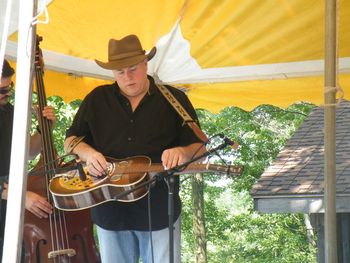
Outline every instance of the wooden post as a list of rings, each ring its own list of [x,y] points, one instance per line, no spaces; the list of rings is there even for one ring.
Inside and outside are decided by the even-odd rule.
[[[336,152],[335,145],[336,133],[335,129],[336,125],[335,115],[337,107],[333,106],[336,102],[336,90],[331,88],[336,86],[336,36],[336,0],[326,0],[325,11],[325,79],[324,83],[325,87],[324,102],[325,100],[324,121],[324,134],[325,164],[324,168],[325,186],[325,192],[324,196],[325,206],[325,257],[327,263],[333,263],[337,262],[337,243],[336,212]]]
[[[195,251],[196,263],[206,263],[207,261],[206,235],[205,221],[204,208],[204,195],[203,191],[204,183],[202,174],[195,174],[192,178],[192,191],[194,218],[194,225],[195,247]]]

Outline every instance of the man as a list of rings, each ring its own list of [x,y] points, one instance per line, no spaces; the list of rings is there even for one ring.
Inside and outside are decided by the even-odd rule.
[[[0,192],[1,196],[0,203],[1,204],[0,211],[0,261],[1,263],[6,212],[6,203],[8,186],[7,181],[9,173],[10,159],[12,137],[13,115],[14,110],[13,106],[9,103],[8,99],[14,87],[12,80],[14,74],[14,70],[10,65],[7,60],[4,60],[0,84]],[[45,198],[31,191],[26,191],[25,208],[40,218],[47,218],[52,211],[52,206]],[[31,136],[30,141],[29,154],[29,158],[33,158],[41,151],[41,143],[40,134],[37,132]],[[55,120],[55,115],[54,110],[50,107],[46,107],[43,111],[43,116],[54,122]]]
[[[67,133],[65,144],[66,151],[78,154],[81,160],[85,161],[89,173],[96,176],[102,176],[107,168],[107,162],[105,156],[121,159],[138,155],[145,155],[151,158],[153,163],[162,163],[165,169],[169,169],[185,162],[205,151],[205,147],[188,126],[183,125],[183,121],[156,86],[153,78],[147,75],[147,62],[154,56],[156,51],[155,47],[146,55],[137,36],[130,35],[118,40],[113,39],[109,40],[108,57],[109,61],[105,63],[95,60],[98,65],[113,72],[116,82],[112,84],[98,87],[85,97]],[[139,257],[145,262],[159,262],[169,262],[168,209],[168,190],[165,181],[159,181],[151,188],[150,207],[147,206],[148,198],[144,197],[134,202],[124,202],[114,201],[106,202],[92,208],[92,220],[96,223],[102,261],[107,263],[112,262],[128,263],[139,262]],[[176,177],[174,200],[174,231],[174,262],[180,262],[180,216],[181,204],[179,196],[179,178]],[[194,119],[198,119],[190,102],[184,93],[172,87],[167,86],[170,91]],[[85,136],[83,141],[77,144],[77,137]],[[151,216],[151,230],[149,226],[149,216]],[[152,246],[150,240],[150,229],[152,233]]]

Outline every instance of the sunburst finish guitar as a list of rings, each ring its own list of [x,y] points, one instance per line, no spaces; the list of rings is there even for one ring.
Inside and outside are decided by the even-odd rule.
[[[115,200],[115,196],[121,196],[117,201],[128,202],[135,201],[145,196],[148,192],[147,186],[138,187],[143,183],[149,180],[150,174],[164,171],[162,164],[152,164],[150,158],[146,156],[136,156],[131,158],[119,159],[107,158],[109,165],[107,175],[103,177],[95,177],[87,174],[83,181],[80,177],[77,169],[69,172],[56,175],[50,182],[49,189],[52,194],[55,206],[59,209],[64,210],[79,210],[89,208],[108,201]],[[225,173],[233,175],[240,175],[242,172],[242,167],[238,166],[227,166],[211,164],[190,164],[186,169],[175,174],[201,173],[210,171],[215,172]],[[121,195],[127,191],[132,191],[125,195]]]

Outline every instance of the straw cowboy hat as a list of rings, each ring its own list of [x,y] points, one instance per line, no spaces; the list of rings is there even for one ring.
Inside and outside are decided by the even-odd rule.
[[[136,35],[129,35],[119,40],[110,39],[108,49],[108,62],[103,62],[95,59],[96,63],[103,68],[112,70],[116,69],[117,70],[131,66],[139,63],[145,59],[151,60],[156,52],[156,47],[153,47],[149,53],[145,54],[146,53],[143,49],[141,45],[140,41]]]

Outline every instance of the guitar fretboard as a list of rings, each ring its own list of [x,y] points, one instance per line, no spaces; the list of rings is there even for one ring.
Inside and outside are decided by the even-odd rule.
[[[213,172],[224,173],[228,175],[232,175],[237,176],[241,175],[243,170],[242,166],[234,165],[235,166],[227,165],[208,164],[191,164],[181,170],[175,172],[175,174],[183,174],[198,173]],[[165,171],[164,167],[160,164],[149,164],[151,165],[143,164],[133,164],[129,166],[122,163],[114,162],[115,168],[112,172],[113,174],[136,173],[157,172],[161,172]]]

